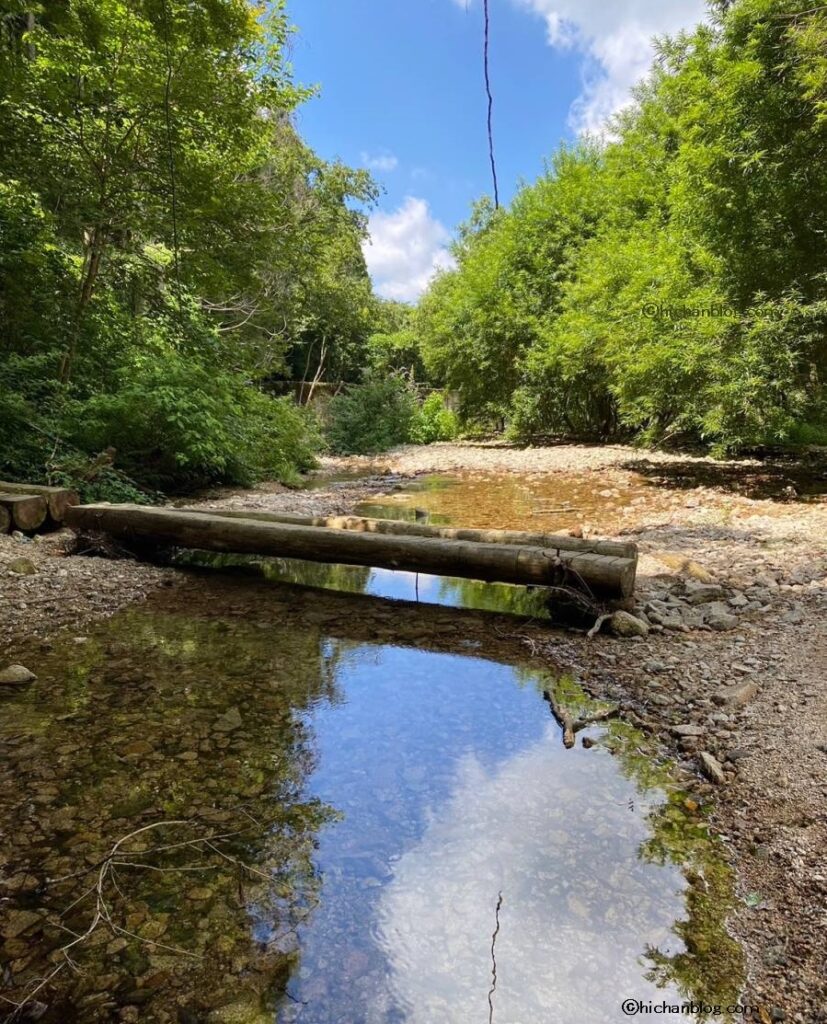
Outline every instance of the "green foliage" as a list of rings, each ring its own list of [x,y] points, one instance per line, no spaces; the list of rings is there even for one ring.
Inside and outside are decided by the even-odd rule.
[[[417,325],[429,371],[437,381],[459,391],[465,420],[503,414],[518,438],[549,434],[610,438],[635,436],[649,442],[696,439],[723,450],[820,434],[827,423],[825,321],[827,294],[827,166],[822,158],[827,138],[827,11],[798,0],[738,0],[718,8],[712,24],[660,44],[658,61],[632,107],[616,120],[613,142],[561,152],[541,180],[523,189],[507,211],[478,207],[456,246],[457,269],[438,278],[421,302]]]
[[[417,411],[412,423],[410,433],[410,440],[416,444],[429,444],[439,441],[449,441],[454,439],[458,436],[459,428],[458,418],[454,412],[446,407],[443,396],[436,392],[432,392],[425,399]]]
[[[255,8],[244,0],[166,1],[72,0],[60,5],[4,4],[0,21],[0,427],[0,471],[35,480],[56,472],[61,459],[82,478],[86,461],[113,448],[115,464],[97,477],[97,486],[180,489],[222,480],[246,483],[271,474],[286,480],[310,464],[319,433],[308,418],[267,396],[263,384],[298,360],[338,376],[361,364],[376,312],[361,251],[366,218],[349,207],[351,199],[370,203],[376,191],[367,173],[320,161],[298,138],[289,115],[308,93],[292,83],[285,55],[290,30],[282,2]]]
[[[329,402],[326,435],[331,450],[339,454],[371,454],[387,450],[410,439],[411,430],[417,413],[417,399],[415,390],[403,375],[393,375],[386,377],[370,377],[365,383],[353,386]]]

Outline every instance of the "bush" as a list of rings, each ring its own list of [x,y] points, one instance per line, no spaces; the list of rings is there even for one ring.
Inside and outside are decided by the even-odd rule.
[[[458,419],[455,413],[446,407],[442,395],[437,392],[432,392],[426,398],[417,413],[412,424],[410,439],[414,444],[428,444],[436,442],[453,440],[457,436],[459,429]]]
[[[364,384],[353,386],[346,392],[335,397],[329,404],[326,434],[330,449],[337,454],[372,454],[387,450],[410,439],[412,427],[417,413],[417,400],[415,390],[405,377],[392,375],[383,379],[369,378]]]

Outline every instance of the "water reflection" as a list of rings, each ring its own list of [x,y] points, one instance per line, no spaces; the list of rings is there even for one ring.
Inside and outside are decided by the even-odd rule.
[[[462,621],[440,609],[400,610],[386,604],[213,577],[191,580],[184,594],[162,594],[52,651],[29,652],[40,681],[0,703],[0,889],[0,997],[18,1000],[52,969],[68,936],[88,927],[94,873],[117,839],[157,821],[184,820],[150,842],[131,841],[132,861],[152,869],[121,865],[106,892],[108,910],[121,932],[105,927],[73,955],[79,971],[67,969],[39,994],[44,1022],[124,1020],[307,1024],[409,1024],[487,1020],[495,905],[501,891],[495,1021],[616,1021],[621,997],[645,998],[656,991],[716,1001],[737,996],[741,957],[724,930],[730,882],[702,825],[633,731],[614,721],[589,733],[599,746],[564,751],[540,693],[550,683],[535,664],[503,662],[485,619]],[[575,710],[588,700],[572,682],[562,682],[559,695]],[[230,835],[214,849],[188,841],[213,834]]]

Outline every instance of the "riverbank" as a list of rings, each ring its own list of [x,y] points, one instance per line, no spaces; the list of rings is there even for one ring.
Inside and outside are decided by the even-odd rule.
[[[571,446],[522,450],[493,446],[440,445],[405,449],[374,459],[327,459],[312,489],[298,492],[271,485],[249,492],[223,491],[204,498],[206,506],[343,514],[368,497],[393,496],[408,478],[425,473],[459,473],[498,497],[486,514],[496,516],[503,482],[528,486],[524,514],[530,517],[535,494],[562,493],[576,484],[580,498],[569,503],[561,520],[546,520],[542,505],[531,523],[544,529],[567,528],[586,535],[625,536],[640,544],[641,558],[635,611],[645,625],[644,635],[628,639],[550,631],[547,625],[505,619],[499,627],[532,652],[571,667],[588,690],[619,702],[627,716],[670,749],[693,779],[697,796],[711,805],[713,826],[726,840],[737,871],[740,903],[730,925],[746,949],[749,967],[748,1003],[760,1004],[767,1020],[820,1021],[827,1001],[827,944],[824,911],[827,877],[820,860],[827,845],[827,795],[823,781],[827,758],[827,691],[822,680],[827,653],[827,504],[807,491],[813,468],[792,463],[730,462],[640,452],[632,449]],[[5,662],[34,636],[47,646],[61,629],[82,636],[83,625],[162,587],[174,587],[186,577],[177,570],[67,555],[67,537],[55,535],[33,543],[0,538],[0,600],[5,610],[0,637]],[[13,572],[8,566],[18,557],[30,561],[33,573]],[[481,504],[463,516],[469,526],[483,511]]]

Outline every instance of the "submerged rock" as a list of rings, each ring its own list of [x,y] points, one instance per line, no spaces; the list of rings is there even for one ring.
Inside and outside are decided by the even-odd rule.
[[[0,672],[0,685],[7,685],[12,686],[25,685],[36,680],[36,675],[22,665],[15,664],[9,666]]]

